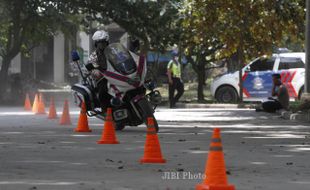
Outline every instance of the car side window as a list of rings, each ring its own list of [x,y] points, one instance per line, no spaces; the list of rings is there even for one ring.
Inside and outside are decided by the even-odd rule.
[[[262,71],[273,70],[274,62],[275,62],[275,58],[271,58],[267,59],[265,58],[261,58],[254,62],[250,65],[250,71],[253,72],[258,71]]]
[[[292,57],[281,57],[280,60],[279,69],[277,70],[285,70],[297,68],[304,68],[305,66],[305,65],[301,59],[300,58]]]

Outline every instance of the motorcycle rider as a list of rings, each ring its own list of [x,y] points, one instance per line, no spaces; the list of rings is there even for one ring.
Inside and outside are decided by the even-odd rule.
[[[144,56],[139,56],[129,51],[121,43],[115,43],[109,44],[108,34],[104,31],[100,30],[100,31],[95,32],[92,38],[96,48],[94,52],[92,52],[86,64],[82,66],[87,69],[87,73],[84,75],[81,70],[81,66],[79,63],[79,57],[76,51],[72,51],[72,58],[73,62],[78,68],[83,79],[82,84],[76,84],[72,86],[73,93],[76,105],[81,106],[82,101],[87,102],[87,110],[90,115],[88,116],[95,116],[104,120],[105,116],[106,108],[110,107],[113,108],[113,116],[115,120],[115,124],[116,130],[121,130],[127,125],[134,126],[139,125],[146,121],[148,117],[153,117],[155,122],[154,125],[157,131],[159,128],[153,113],[155,108],[150,103],[150,101],[157,103],[159,103],[152,100],[160,100],[160,93],[152,88],[148,88],[151,92],[146,95],[146,87],[148,86],[145,81],[147,69]]]
[[[100,103],[101,108],[104,109],[101,111],[103,111],[110,105],[110,101],[111,97],[108,93],[107,82],[107,80],[102,76],[101,72],[105,71],[107,68],[107,62],[106,57],[104,53],[105,48],[109,45],[109,35],[106,31],[102,30],[98,30],[93,34],[92,39],[94,42],[95,50],[91,54],[87,63],[86,67],[91,73],[93,79],[95,80],[97,89],[95,89],[98,95]]]

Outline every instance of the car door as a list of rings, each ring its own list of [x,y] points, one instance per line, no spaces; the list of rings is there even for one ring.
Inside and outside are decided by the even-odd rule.
[[[280,60],[279,64],[278,71],[281,75],[281,80],[283,84],[287,87],[290,97],[295,98],[297,99],[300,86],[301,81],[299,80],[304,80],[304,78],[301,73],[304,72],[304,67],[305,65],[301,59],[302,58],[296,57],[281,57]]]
[[[244,72],[243,79],[243,88],[244,98],[257,98],[259,99],[268,97],[271,95],[272,85],[272,77],[274,65],[276,58],[276,57],[267,58],[263,57],[253,62],[252,64],[248,65]]]

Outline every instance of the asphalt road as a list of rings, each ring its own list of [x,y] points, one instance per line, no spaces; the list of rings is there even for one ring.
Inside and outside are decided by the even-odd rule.
[[[275,114],[258,113],[249,109],[167,109],[161,108],[156,112],[156,116],[159,121],[160,129],[159,137],[163,154],[167,164],[140,164],[139,160],[143,155],[145,139],[145,126],[127,128],[121,132],[117,132],[117,137],[121,144],[116,145],[100,145],[95,142],[101,138],[103,122],[94,118],[88,120],[93,133],[77,133],[72,131],[76,126],[79,111],[71,107],[72,126],[58,126],[58,120],[48,120],[46,115],[37,116],[18,108],[10,108],[0,107],[0,190],[26,190],[30,189],[49,190],[138,190],[142,189],[149,190],[173,190],[178,189],[183,190],[194,189],[196,184],[201,183],[213,128],[217,127],[221,128],[225,159],[229,183],[235,185],[237,190],[289,190],[293,189],[304,190],[309,190],[310,184],[310,134],[309,123],[300,123],[284,120]]]

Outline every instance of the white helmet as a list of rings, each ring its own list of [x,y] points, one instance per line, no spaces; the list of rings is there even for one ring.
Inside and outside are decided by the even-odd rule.
[[[102,40],[109,41],[109,35],[106,31],[102,30],[99,30],[97,31],[93,34],[92,39],[94,41],[98,41]]]

